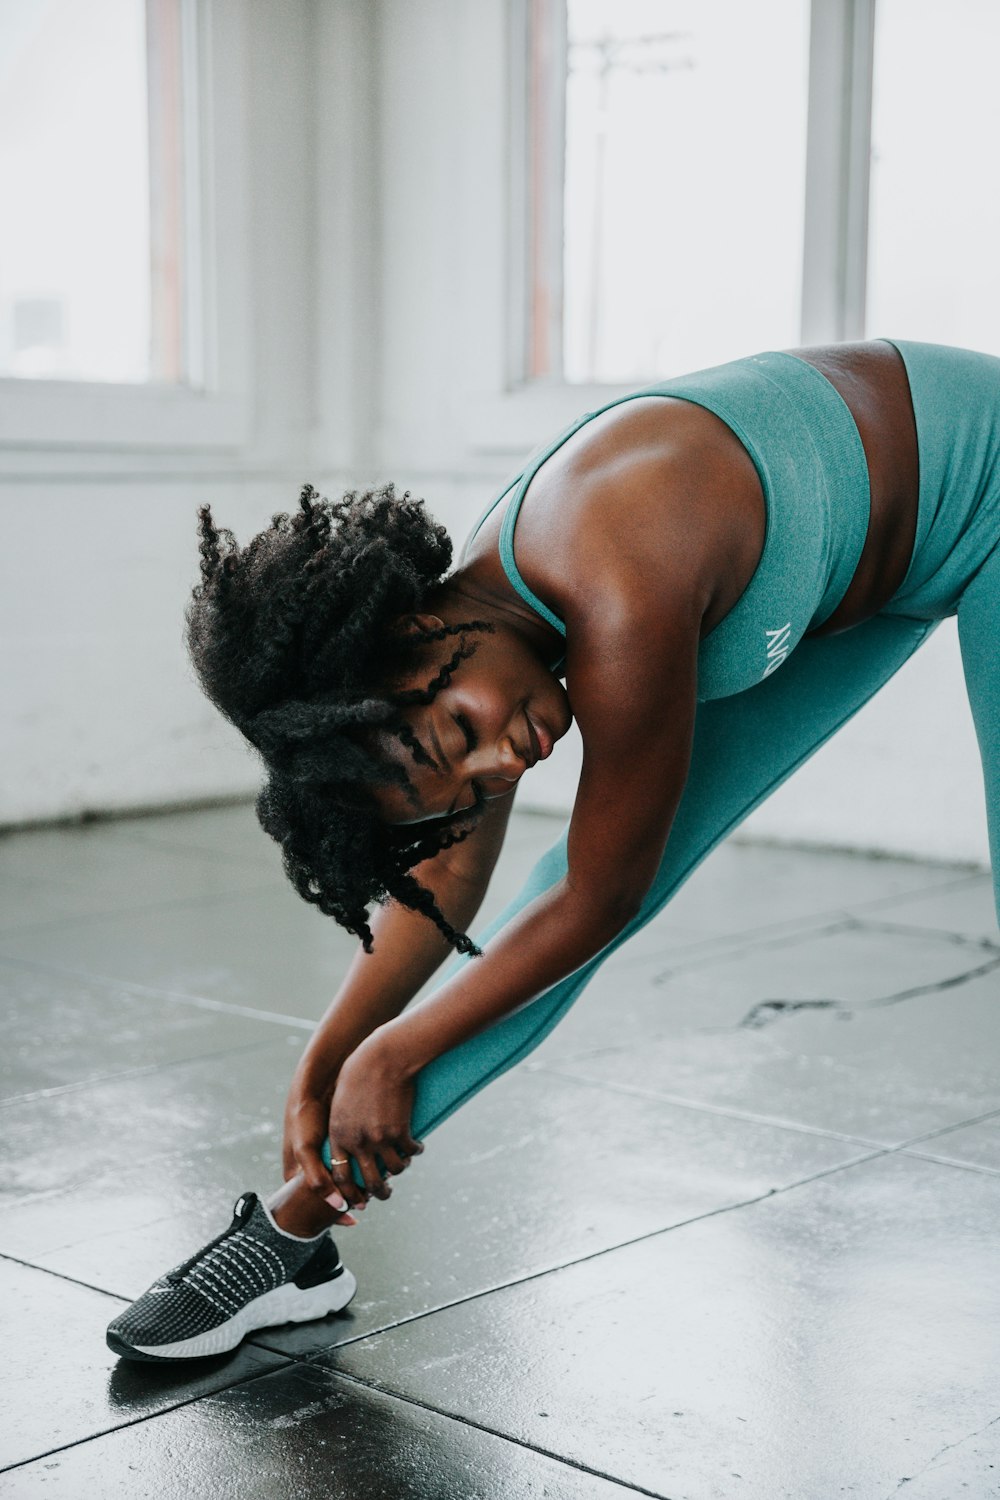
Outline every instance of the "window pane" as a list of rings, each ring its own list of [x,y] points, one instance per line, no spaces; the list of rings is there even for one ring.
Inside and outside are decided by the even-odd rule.
[[[1000,48],[1000,7],[995,0],[951,0],[946,8],[932,0],[879,0],[876,32],[867,322],[870,337],[884,335],[962,345],[1000,354],[1000,190],[1000,90],[996,82]]]
[[[168,137],[179,139],[176,0],[150,0],[148,37],[146,0],[4,0],[0,8],[0,198],[4,211],[4,231],[0,241],[0,375],[130,382],[179,378],[179,215],[169,207],[176,203],[177,153]],[[151,123],[153,136],[157,198],[151,233],[150,190]],[[147,53],[155,65],[152,114],[147,83]]]
[[[631,381],[704,366],[765,348],[795,344],[799,339],[808,70],[808,0],[612,0],[568,0],[563,281],[563,373],[568,381]]]

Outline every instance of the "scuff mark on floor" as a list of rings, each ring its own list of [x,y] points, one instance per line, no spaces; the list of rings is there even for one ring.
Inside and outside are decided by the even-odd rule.
[[[844,1019],[850,1019],[852,1008],[845,1002],[833,999],[768,999],[755,1004],[739,1023],[740,1028],[760,1029],[784,1015],[806,1009],[832,1009],[841,1011]]]
[[[759,1002],[751,1008],[738,1024],[739,1028],[759,1029],[786,1015],[809,1009],[831,1009],[837,1012],[841,1019],[850,1019],[855,1015],[884,1008],[927,995],[942,993],[984,976],[1000,968],[1000,954],[980,966],[962,973],[886,996],[866,1001],[850,1002],[834,999],[771,999]]]

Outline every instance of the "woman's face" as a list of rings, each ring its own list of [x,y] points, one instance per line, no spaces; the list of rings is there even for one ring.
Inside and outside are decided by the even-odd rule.
[[[548,756],[555,742],[565,734],[573,721],[566,691],[527,641],[515,631],[501,625],[494,633],[473,632],[466,639],[477,647],[473,655],[461,661],[447,685],[439,690],[431,703],[409,707],[403,717],[434,766],[419,764],[394,735],[378,735],[379,750],[403,766],[419,800],[411,802],[404,787],[382,786],[375,793],[384,817],[391,823],[409,823],[448,815],[473,807],[479,793],[485,800],[507,794],[525,771]],[[398,689],[424,688],[454,653],[458,640],[454,636],[428,648],[422,665],[408,678],[393,686]],[[419,617],[424,628],[434,629],[433,617]]]

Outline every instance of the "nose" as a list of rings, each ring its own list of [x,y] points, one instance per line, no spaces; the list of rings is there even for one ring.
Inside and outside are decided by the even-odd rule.
[[[516,782],[526,768],[526,763],[515,747],[509,735],[503,735],[491,744],[478,747],[467,759],[467,770],[470,775],[482,780],[498,779],[508,783]]]

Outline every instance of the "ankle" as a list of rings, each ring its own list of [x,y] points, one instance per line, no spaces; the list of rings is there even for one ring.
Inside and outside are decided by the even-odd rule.
[[[296,1238],[308,1239],[318,1236],[336,1220],[337,1214],[327,1203],[306,1189],[302,1177],[298,1176],[288,1182],[267,1200],[264,1206],[276,1227],[283,1232]]]

